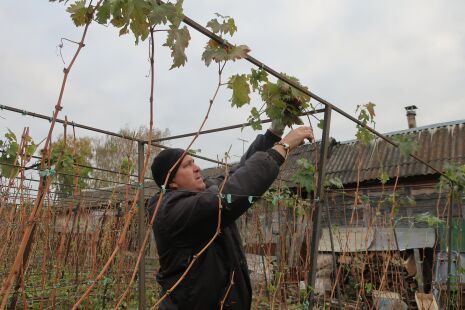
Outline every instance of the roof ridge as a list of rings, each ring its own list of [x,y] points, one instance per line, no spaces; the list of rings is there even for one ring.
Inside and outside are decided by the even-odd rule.
[[[385,136],[391,136],[401,134],[411,133],[420,131],[433,129],[443,127],[451,126],[461,124],[465,124],[465,119],[460,119],[462,120],[457,120],[453,121],[438,123],[431,124],[418,127],[411,128],[395,131],[388,132],[386,133],[381,133]],[[341,141],[338,143],[343,144],[349,144],[357,141],[356,139],[352,139],[350,140]]]

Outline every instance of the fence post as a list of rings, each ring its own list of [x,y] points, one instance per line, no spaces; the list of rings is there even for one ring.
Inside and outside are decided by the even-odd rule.
[[[308,279],[308,285],[312,288],[309,295],[309,309],[312,309],[315,301],[315,293],[314,291],[316,275],[319,239],[321,231],[321,209],[324,197],[324,187],[325,173],[329,142],[329,136],[331,117],[331,107],[326,104],[324,115],[324,123],[320,151],[318,170],[318,177],[316,191],[316,199],[317,199],[313,217],[310,254],[310,269]]]
[[[138,213],[138,236],[139,240],[138,243],[139,251],[144,239],[146,226],[145,223],[145,207],[144,182],[144,149],[145,143],[138,140],[138,170],[139,188]],[[146,296],[145,279],[146,281],[145,272],[145,252],[141,259],[139,266],[138,286],[139,310],[146,310]]]

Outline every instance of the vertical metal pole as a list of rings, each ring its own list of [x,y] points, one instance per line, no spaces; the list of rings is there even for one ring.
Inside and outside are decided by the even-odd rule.
[[[140,190],[138,204],[138,236],[139,240],[138,245],[140,251],[145,235],[145,208],[144,181],[144,173],[143,169],[144,163],[144,149],[145,143],[138,141],[138,165],[139,189]],[[146,281],[145,272],[145,252],[142,257],[139,265],[138,286],[139,310],[146,310],[146,302],[145,279]]]
[[[337,293],[338,307],[339,310],[342,310],[341,299],[342,294],[341,291],[339,282],[337,276],[338,272],[337,267],[336,257],[334,245],[334,241],[332,231],[332,227],[330,211],[328,203],[326,199],[326,195],[325,194],[323,203],[325,206],[328,230],[330,239],[331,251],[333,259],[333,270],[335,277],[337,291],[335,292]]]
[[[328,105],[325,107],[324,120],[324,124],[321,143],[318,171],[318,177],[316,191],[316,201],[317,201],[313,217],[310,256],[310,269],[308,277],[309,285],[312,289],[309,295],[309,309],[313,309],[315,292],[314,291],[316,275],[318,251],[318,247],[321,230],[321,209],[324,191],[325,170],[329,143],[329,136],[331,117],[331,109]]]
[[[452,209],[454,204],[455,196],[454,184],[451,182],[450,186],[451,190],[451,198],[449,206],[448,215],[447,226],[448,230],[447,245],[447,281],[446,286],[447,304],[446,309],[452,309],[453,302],[451,299],[451,277],[452,255],[452,240],[453,220],[453,216]]]

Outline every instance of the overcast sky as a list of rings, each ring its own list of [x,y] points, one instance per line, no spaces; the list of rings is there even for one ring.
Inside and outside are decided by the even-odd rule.
[[[294,75],[312,91],[354,116],[356,105],[373,101],[376,105],[376,128],[383,133],[407,128],[404,106],[417,105],[417,126],[465,119],[465,0],[412,0],[366,1],[347,0],[257,1],[185,0],[184,9],[187,16],[204,25],[213,17],[215,12],[234,17],[239,30],[230,42],[249,45],[253,56],[278,71]],[[69,77],[60,118],[67,116],[69,120],[115,132],[126,126],[136,128],[149,122],[149,84],[148,41],[135,46],[131,35],[119,37],[116,29],[95,24],[90,27],[86,44]],[[0,103],[34,112],[51,115],[58,96],[64,65],[56,47],[62,38],[78,41],[83,30],[74,26],[63,4],[51,3],[45,0],[22,2],[0,1]],[[171,61],[168,50],[162,46],[166,36],[160,32],[156,38],[155,126],[162,129],[168,128],[172,135],[195,131],[202,121],[217,82],[215,66],[206,68],[200,59],[206,38],[190,29],[192,39],[187,50],[188,62],[184,68],[169,70]],[[228,150],[230,144],[232,156],[242,154],[242,139],[251,141],[256,133],[245,129],[202,136],[193,147],[202,149],[202,155],[214,158]],[[225,88],[220,92],[207,123],[206,129],[245,122],[250,108],[239,110],[231,108],[228,99],[231,92]],[[49,123],[0,110],[1,137],[9,127],[20,136],[23,126],[29,126],[35,141],[43,140],[48,130]],[[334,115],[330,135],[341,141],[354,138],[354,124]],[[227,65],[224,80],[231,74],[248,72],[251,66],[244,60]],[[69,62],[77,46],[65,42],[62,52],[65,62]],[[188,139],[169,142],[172,147],[186,147]],[[77,136],[96,135],[78,129]],[[262,105],[256,98],[253,105]],[[204,168],[212,165],[200,162]]]

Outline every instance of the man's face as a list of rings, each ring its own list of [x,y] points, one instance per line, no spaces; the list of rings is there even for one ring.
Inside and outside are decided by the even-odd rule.
[[[180,189],[184,189],[197,192],[202,191],[206,188],[206,186],[200,174],[200,168],[194,163],[194,159],[189,155],[186,155],[183,159],[179,168],[177,171],[175,176],[170,184],[170,188]]]

